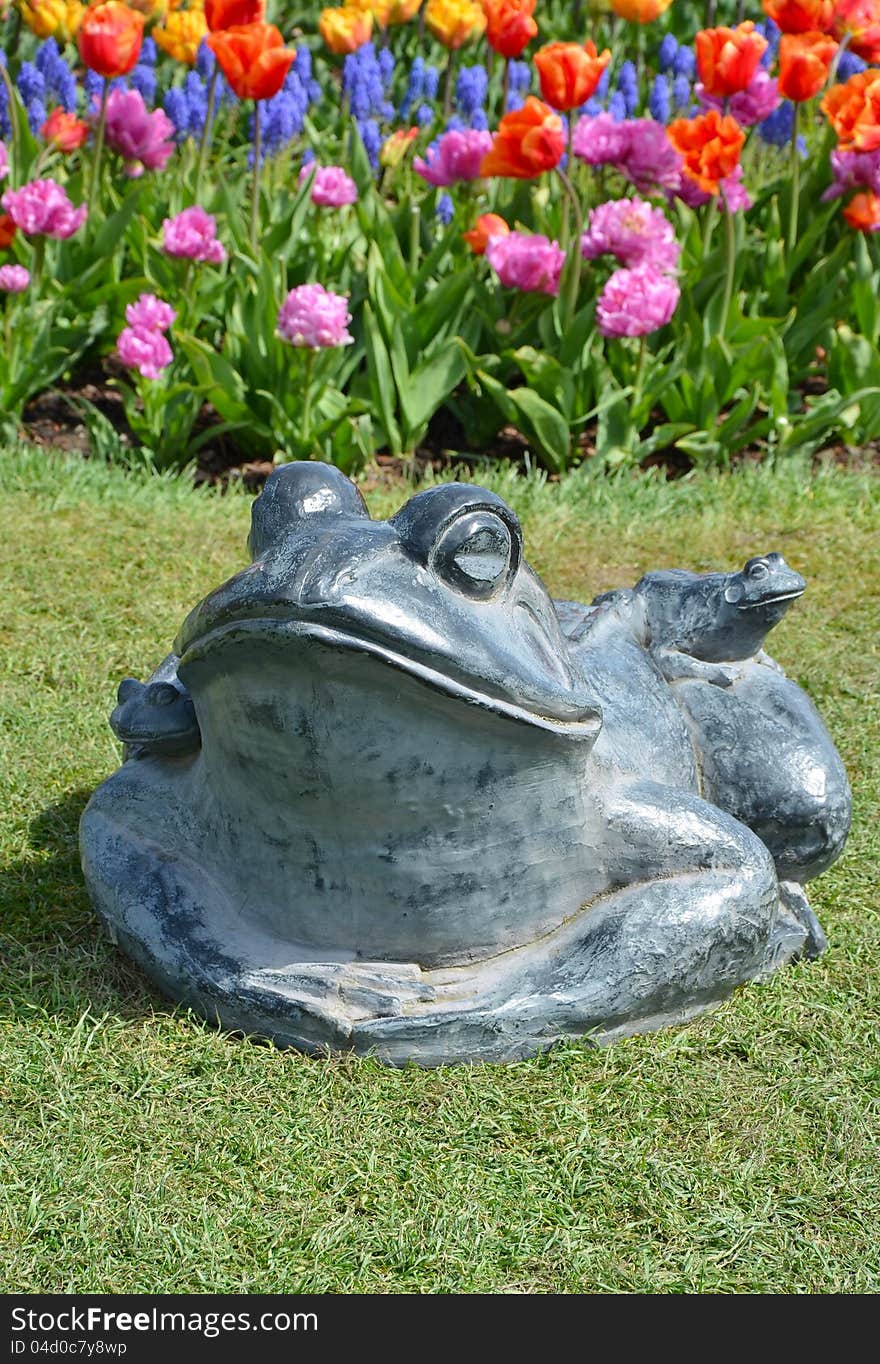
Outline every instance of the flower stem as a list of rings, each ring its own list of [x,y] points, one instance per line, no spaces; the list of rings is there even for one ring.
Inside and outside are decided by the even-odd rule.
[[[0,64],[0,78],[5,88],[12,131],[13,156],[12,160],[10,182],[11,187],[16,187],[18,182],[18,169],[21,153],[21,139],[18,98],[5,65]]]
[[[198,203],[211,137],[215,106],[217,85],[220,72],[219,64],[215,64],[208,86],[206,114],[199,147],[194,194],[194,201]]]
[[[640,342],[633,386],[632,403],[632,410],[634,417],[642,400],[647,354],[647,335],[643,334],[640,338]]]
[[[95,144],[90,185],[88,197],[88,223],[91,228],[93,221],[93,215],[96,201],[99,182],[100,166],[104,142],[109,92],[109,82],[105,79],[103,83],[100,111],[95,138]]]
[[[719,324],[719,334],[722,338],[726,332],[729,313],[733,292],[736,258],[736,245],[735,216],[729,204],[725,199],[724,212],[726,232],[726,273],[721,316]],[[724,190],[720,189],[719,193],[723,196]]]
[[[787,245],[787,249],[790,257],[796,244],[798,229],[800,162],[798,147],[799,121],[800,106],[795,102],[792,128],[790,170],[791,178],[791,195]]]
[[[569,179],[569,183],[573,183],[571,178],[573,174],[574,165],[573,144],[574,129],[575,125],[574,111],[569,111],[568,115],[567,144],[567,168],[565,173]],[[571,200],[568,194],[566,194],[562,227],[562,237],[561,244],[564,250],[568,250],[570,238]]]
[[[33,267],[32,272],[32,286],[34,295],[38,297],[42,276],[46,245],[46,238],[43,234],[35,238],[34,243]]]
[[[261,160],[261,142],[260,109],[259,101],[255,101],[254,112],[254,129],[253,152],[254,157],[251,214],[251,245],[255,262],[258,256],[259,232],[259,203]]]
[[[574,237],[569,249],[571,260],[571,267],[568,277],[568,287],[566,296],[563,302],[563,321],[565,326],[569,326],[576,312],[580,286],[582,256],[581,241],[583,230],[583,219],[580,205],[576,192],[568,175],[557,165],[556,170],[562,183],[574,216]]]
[[[500,115],[502,117],[506,114],[509,99],[510,77],[510,59],[506,58],[504,62],[502,81],[501,108]]]
[[[443,107],[444,109],[444,116],[447,120],[451,114],[452,104],[453,80],[455,54],[454,50],[450,49],[445,73]]]
[[[307,451],[307,458],[311,458],[311,448],[310,425],[312,398],[312,377],[315,353],[313,349],[309,348],[306,354],[306,358],[304,382],[304,398],[302,418],[302,439]]]

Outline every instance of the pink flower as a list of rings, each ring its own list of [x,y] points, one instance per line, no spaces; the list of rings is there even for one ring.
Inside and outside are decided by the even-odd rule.
[[[174,149],[174,125],[162,110],[148,111],[139,91],[118,89],[111,92],[107,104],[106,143],[124,158],[126,174],[133,179],[142,175],[144,170],[158,170],[165,166]]]
[[[31,181],[17,191],[7,190],[2,197],[2,206],[10,215],[18,228],[27,235],[44,235],[59,239],[69,238],[82,226],[87,214],[86,205],[75,208],[62,187],[52,179]]]
[[[25,267],[14,264],[8,264],[0,267],[0,292],[13,293],[21,293],[26,290],[30,282],[30,273]]]
[[[649,118],[637,119],[615,122],[611,115],[603,113],[593,118],[583,116],[575,128],[573,143],[574,154],[591,165],[614,165],[642,194],[654,189],[675,189],[679,181],[683,158],[672,146],[662,125]]]
[[[628,130],[628,143],[624,153],[617,164],[623,175],[633,183],[637,190],[644,193],[656,188],[662,190],[675,188],[680,178],[683,157],[670,143],[663,125],[649,118],[632,120],[624,125]]]
[[[482,159],[491,150],[493,141],[491,132],[471,129],[449,131],[427,150],[425,159],[416,158],[413,163],[415,171],[430,184],[436,187],[444,187],[459,181],[469,181],[479,178]]]
[[[171,327],[177,315],[171,306],[151,293],[142,293],[135,303],[127,305],[125,312],[126,320],[132,328],[142,331],[162,332]]]
[[[144,378],[153,380],[159,377],[162,370],[172,363],[173,353],[165,336],[159,331],[136,326],[125,327],[117,339],[117,355],[121,362],[129,368],[137,369]]]
[[[565,254],[556,242],[551,242],[546,236],[512,232],[505,236],[491,236],[484,255],[504,286],[527,292],[539,292],[554,296],[558,293],[560,277]]]
[[[320,348],[350,344],[354,339],[346,329],[351,317],[347,310],[348,301],[346,297],[328,291],[318,284],[303,284],[291,290],[280,310],[278,318],[278,333],[284,340],[297,347]]]
[[[4,142],[0,139],[0,180],[3,180],[8,175],[9,167],[7,150]]]
[[[720,210],[734,212],[751,209],[753,202],[746,188],[742,182],[743,173],[741,165],[737,165],[732,173],[719,182],[721,192],[717,198]],[[702,190],[688,175],[682,175],[679,184],[673,192],[674,196],[680,199],[691,208],[699,208],[710,202],[712,196]]]
[[[656,209],[635,195],[631,198],[606,202],[591,211],[588,228],[582,238],[582,251],[585,258],[594,259],[603,254],[613,254],[623,266],[631,267],[641,264],[651,264],[659,271],[674,272],[678,264],[681,248],[675,238],[673,226],[660,209]]]
[[[863,188],[880,195],[880,148],[867,152],[835,150],[831,152],[831,166],[834,180],[821,197],[825,201],[840,197],[852,189]]]
[[[770,116],[780,104],[781,100],[778,89],[778,81],[763,68],[759,68],[749,84],[745,89],[733,95],[729,102],[729,112],[741,126],[752,126]],[[708,95],[699,82],[694,89],[700,104],[707,108],[712,106],[722,112],[724,102],[721,98]]]
[[[617,164],[628,147],[629,138],[626,123],[615,121],[611,114],[604,112],[594,117],[582,116],[575,127],[573,142],[573,149],[575,156],[592,166],[607,164]]]
[[[357,200],[357,188],[353,179],[339,166],[316,167],[305,165],[300,169],[299,178],[300,185],[310,176],[314,168],[314,178],[312,184],[310,197],[312,202],[319,206],[337,208],[353,203]]]
[[[597,302],[596,316],[600,332],[607,337],[640,336],[645,335],[667,324],[675,311],[680,295],[680,289],[676,282],[650,265],[643,264],[631,269],[621,269],[614,272],[607,282]]]
[[[732,173],[720,181],[720,199],[722,208],[729,212],[748,211],[753,205],[753,201],[743,182],[743,171],[741,165],[737,165]]]
[[[226,258],[226,249],[216,236],[215,218],[198,205],[182,211],[172,219],[165,219],[163,223],[163,249],[171,256],[220,265]]]

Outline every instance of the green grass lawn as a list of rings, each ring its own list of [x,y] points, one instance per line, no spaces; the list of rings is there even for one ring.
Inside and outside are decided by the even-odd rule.
[[[0,1287],[6,1291],[559,1292],[602,1290],[642,1291],[863,1292],[880,1288],[878,851],[880,479],[840,472],[811,477],[799,467],[662,483],[493,479],[523,517],[530,558],[556,594],[586,597],[662,565],[730,568],[775,547],[809,577],[810,591],[773,636],[771,651],[816,700],[845,758],[857,798],[855,827],[845,858],[814,886],[812,898],[830,940],[827,956],[745,989],[703,1021],[601,1050],[575,1043],[513,1066],[388,1071],[370,1059],[315,1059],[224,1036],[161,999],[101,935],[80,881],[76,823],[89,793],[119,762],[106,718],[122,675],[145,676],[164,654],[186,609],[243,563],[249,500],[193,493],[184,483],[137,479],[99,465],[0,454],[0,640],[2,644],[0,890],[3,965],[0,987]],[[404,495],[386,487],[368,495],[374,514],[387,513]]]

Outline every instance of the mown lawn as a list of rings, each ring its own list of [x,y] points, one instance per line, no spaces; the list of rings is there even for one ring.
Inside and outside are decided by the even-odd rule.
[[[737,567],[751,554],[777,547],[810,579],[810,592],[774,635],[772,651],[816,699],[847,762],[856,795],[856,826],[846,856],[812,891],[831,946],[826,958],[746,989],[701,1023],[598,1050],[576,1043],[511,1067],[388,1071],[369,1059],[313,1059],[222,1036],[159,998],[101,936],[80,882],[76,822],[89,793],[119,760],[106,720],[120,676],[145,675],[166,652],[183,612],[243,561],[248,499],[194,494],[182,483],[135,479],[99,466],[0,454],[0,643],[2,650],[0,857],[3,963],[0,996],[0,1286],[7,1291],[557,1292],[624,1291],[866,1292],[880,1287],[878,865],[880,479],[842,472],[812,478],[799,467],[674,483],[494,480],[523,516],[531,559],[557,594],[583,596],[634,579],[649,566]],[[385,488],[368,495],[375,514],[389,511],[403,496]]]

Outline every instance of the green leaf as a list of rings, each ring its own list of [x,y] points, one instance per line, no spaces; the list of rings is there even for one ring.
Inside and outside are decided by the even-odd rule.
[[[374,314],[368,303],[363,310],[364,334],[369,380],[374,402],[381,416],[389,447],[394,455],[400,455],[405,452],[396,418],[396,396],[390,357]]]
[[[516,425],[535,445],[544,462],[555,472],[561,472],[566,468],[569,461],[571,443],[569,426],[559,412],[531,389],[523,387],[509,390],[482,369],[478,374],[479,382],[494,400],[508,421]]]
[[[467,363],[462,347],[453,338],[441,350],[412,372],[406,389],[400,389],[401,403],[407,428],[407,444],[412,443],[415,433],[426,426],[432,415],[455,390],[464,378],[467,371]]]

